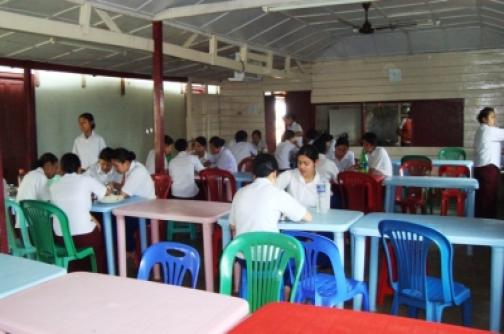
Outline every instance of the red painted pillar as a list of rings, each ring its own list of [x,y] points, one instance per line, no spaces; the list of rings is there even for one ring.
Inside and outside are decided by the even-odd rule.
[[[153,59],[153,71],[152,75],[154,84],[154,145],[156,154],[155,159],[155,170],[156,174],[163,173],[164,171],[164,123],[164,103],[163,80],[163,35],[162,30],[163,26],[161,21],[154,21],[152,25],[153,38],[154,42]]]
[[[7,233],[6,228],[6,222],[4,202],[4,196],[3,177],[3,173],[2,150],[2,141],[0,141],[0,253],[8,253]]]
[[[27,170],[31,169],[32,165],[37,159],[36,132],[35,104],[35,90],[33,78],[31,68],[24,68],[24,93],[26,113],[27,117],[26,121],[25,136],[28,140],[27,142],[27,146],[25,149],[25,162],[24,166]]]

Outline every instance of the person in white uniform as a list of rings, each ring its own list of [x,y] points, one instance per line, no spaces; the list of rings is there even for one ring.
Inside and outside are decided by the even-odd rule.
[[[362,137],[363,148],[368,156],[369,173],[374,175],[391,176],[393,175],[393,169],[391,160],[385,148],[381,147],[377,147],[378,140],[377,135],[371,132],[366,132]]]
[[[258,153],[268,153],[268,150],[265,142],[262,138],[262,134],[260,130],[257,129],[253,131],[251,135],[251,142],[254,146]]]
[[[286,130],[282,137],[282,141],[277,147],[275,151],[275,157],[277,161],[280,171],[287,170],[291,168],[291,163],[297,151],[297,147],[295,144],[295,136],[294,131]]]
[[[500,176],[500,168],[502,144],[504,140],[504,129],[500,128],[496,126],[496,114],[494,108],[486,107],[479,112],[477,119],[480,124],[475,134],[474,147],[474,177],[479,181],[479,189],[476,191],[475,216],[485,218],[497,218],[497,213]]]
[[[209,159],[209,155],[207,151],[207,140],[204,136],[199,136],[194,139],[192,150],[192,154],[195,155],[204,166],[208,166],[210,164]]]
[[[295,133],[296,141],[295,140],[296,146],[301,147],[303,144],[303,130],[300,124],[295,121],[295,116],[291,114],[288,114],[283,117],[283,119],[285,123],[285,129],[288,130],[292,131]]]
[[[104,139],[99,135],[94,132],[96,125],[93,114],[88,113],[84,113],[79,116],[79,126],[82,134],[75,139],[74,142],[72,152],[77,155],[78,155],[81,162],[81,168],[85,170],[95,163],[97,162],[99,154],[106,146]]]
[[[242,160],[249,157],[257,155],[257,151],[255,147],[251,143],[247,142],[248,135],[246,131],[242,130],[238,130],[235,135],[235,144],[232,145],[230,149],[233,154],[238,165],[239,165]]]
[[[170,136],[166,135],[164,137],[164,144],[163,148],[164,156],[164,169],[168,171],[169,162],[171,159],[171,155],[173,150],[174,142],[173,140]],[[151,149],[149,152],[147,157],[145,166],[151,175],[155,174],[155,150]]]
[[[92,177],[99,182],[104,185],[108,185],[110,184],[116,187],[122,182],[122,176],[113,168],[111,159],[114,151],[112,148],[106,147],[100,153],[98,162],[89,167],[84,174]]]
[[[212,154],[210,158],[211,166],[221,169],[226,170],[231,173],[237,173],[237,162],[234,156],[228,148],[224,147],[225,140],[219,137],[215,136],[210,139],[210,153]]]
[[[37,168],[31,171],[24,176],[19,186],[16,199],[18,202],[24,200],[41,200],[45,201],[49,200],[49,193],[48,180],[53,178],[57,173],[59,168],[58,159],[53,153],[45,153],[37,160],[36,164]]]
[[[187,141],[184,139],[178,139],[175,143],[175,148],[179,153],[170,161],[169,168],[169,173],[172,179],[172,183],[171,190],[172,196],[179,198],[188,199],[194,198],[199,194],[199,189],[195,181],[195,173],[197,173],[205,168],[196,156],[187,151],[188,145]]]
[[[70,232],[76,247],[91,247],[94,249],[97,261],[98,271],[102,273],[106,272],[105,258],[103,241],[100,224],[90,213],[92,205],[91,200],[93,193],[99,200],[110,192],[106,187],[88,175],[83,175],[79,174],[80,167],[80,161],[77,155],[70,153],[65,153],[61,159],[61,169],[63,173],[61,179],[50,187],[50,201],[63,210],[68,218]],[[60,237],[63,235],[58,221],[53,223],[55,234]]]
[[[349,150],[349,142],[348,137],[346,134],[339,137],[336,141],[334,145],[333,154],[329,154],[329,158],[333,160],[338,168],[340,172],[350,170],[354,167],[355,163],[355,156],[353,151]]]
[[[321,134],[314,142],[313,146],[317,149],[319,153],[318,160],[316,167],[317,172],[319,173],[322,179],[328,182],[337,182],[337,178],[339,171],[334,161],[330,160],[326,155],[329,146],[332,140],[332,136],[327,134]]]

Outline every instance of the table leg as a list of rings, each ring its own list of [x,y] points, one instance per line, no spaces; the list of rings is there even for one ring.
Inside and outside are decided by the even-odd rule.
[[[355,257],[353,260],[354,266],[353,276],[355,280],[363,281],[364,279],[365,259],[366,237],[359,235],[354,235],[353,239],[355,243],[354,247],[354,251]],[[361,310],[362,297],[361,295],[357,295],[354,299],[353,310]]]
[[[385,208],[384,206],[385,212],[389,212],[393,213],[394,211],[394,204],[395,190],[395,186],[390,185],[386,185],[385,204]]]
[[[159,220],[151,219],[151,244],[155,244],[159,242]],[[157,265],[154,268],[154,277],[156,280],[160,280],[161,276],[160,275],[160,267],[161,266]],[[144,220],[143,218],[144,222],[145,224],[145,218]]]
[[[225,248],[230,241],[231,239],[231,234],[229,222],[229,217],[223,217],[219,219],[217,223],[221,226],[222,230],[222,241],[223,249]]]
[[[204,261],[205,280],[206,290],[212,292],[214,291],[213,262],[212,241],[212,236],[213,224],[202,224],[203,239]]]
[[[466,189],[466,216],[469,217],[474,217],[475,213],[475,190],[473,189]],[[467,246],[467,247],[466,251],[468,256],[473,256],[474,251],[472,246]]]
[[[103,212],[103,221],[105,240],[106,252],[108,272],[111,276],[116,274],[115,268],[114,253],[113,246],[112,225],[112,221],[111,212]]]
[[[126,248],[125,225],[125,217],[121,215],[116,216],[117,237],[118,257],[119,275],[123,277],[127,277],[126,260]]]
[[[491,270],[491,278],[490,305],[490,330],[495,332],[499,332],[501,325],[501,316],[502,306],[503,288],[504,266],[504,248],[500,247],[492,247]]]
[[[369,273],[369,301],[370,311],[375,312],[376,310],[376,305],[377,283],[378,269],[379,241],[380,239],[376,237],[371,237],[371,241]]]
[[[147,230],[146,219],[144,218],[139,218],[139,229],[140,241],[141,251],[142,255],[143,253],[147,247]],[[152,229],[153,227],[151,225],[151,232],[152,234]]]
[[[341,262],[343,270],[344,270],[345,266],[345,256],[344,237],[344,233],[342,232],[335,232],[334,235],[334,240],[338,248],[340,255]],[[345,304],[341,303],[336,306],[339,308],[343,308]]]

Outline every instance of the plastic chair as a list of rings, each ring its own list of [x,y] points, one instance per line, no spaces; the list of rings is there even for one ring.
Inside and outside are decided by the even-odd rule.
[[[396,199],[395,203],[400,205],[403,213],[409,212],[415,214],[418,207],[421,208],[422,213],[426,213],[427,196],[424,192],[423,188],[415,187],[396,187]],[[431,160],[420,159],[418,160],[405,160],[401,165],[399,172],[400,176],[429,176],[432,172],[432,164]]]
[[[304,247],[305,253],[305,260],[299,284],[298,294],[296,297],[296,302],[304,302],[308,300],[312,301],[317,306],[325,306],[332,307],[349,300],[360,293],[363,297],[363,309],[369,312],[368,291],[367,286],[365,282],[353,280],[345,277],[344,269],[341,263],[340,254],[338,249],[334,242],[323,236],[313,233],[298,231],[284,231],[283,233],[294,237],[300,241]],[[329,258],[333,274],[321,273],[317,272],[317,260],[320,254],[324,254]]]
[[[283,278],[290,261],[294,260],[295,268],[290,297],[290,301],[294,302],[298,287],[299,280],[304,262],[304,249],[300,242],[296,239],[287,235],[271,232],[252,232],[242,234],[233,239],[224,250],[220,263],[220,294],[231,295],[235,259],[239,253],[244,259],[246,269],[242,275],[242,280],[246,281],[246,296],[252,313],[263,305],[271,302],[280,301],[283,288]]]
[[[452,267],[453,257],[452,246],[445,236],[433,229],[425,226],[396,220],[382,220],[378,226],[388,263],[389,273],[391,275],[390,250],[387,246],[386,238],[390,239],[391,247],[397,259],[397,280],[390,282],[394,289],[394,298],[391,313],[396,315],[400,305],[408,305],[408,315],[416,317],[418,308],[425,309],[427,321],[441,322],[444,309],[449,306],[462,306],[463,322],[465,326],[471,326],[471,292],[463,285],[453,281],[453,271]],[[430,247],[434,246],[439,250],[440,260],[440,277],[427,276],[427,260]]]
[[[438,153],[438,158],[441,160],[466,160],[466,153],[464,149],[456,147],[446,147],[441,149]]]
[[[88,257],[90,258],[92,271],[97,272],[96,256],[93,247],[88,247],[77,249],[74,244],[70,230],[67,215],[59,208],[53,204],[47,202],[32,200],[25,200],[20,203],[30,228],[29,229],[31,238],[37,250],[36,255],[37,259],[44,262],[57,265],[66,269],[68,269],[69,262],[82,259]],[[53,219],[56,219],[59,224],[63,237],[64,245],[60,246],[55,243],[53,229]]]
[[[6,226],[8,241],[8,246],[10,254],[21,257],[26,257],[34,260],[36,254],[36,250],[32,244],[29,235],[28,226],[23,211],[17,202],[11,199],[4,199],[5,206]],[[15,232],[14,222],[16,221],[21,233],[21,239],[18,239]]]
[[[441,191],[441,215],[446,217],[448,209],[448,203],[451,198],[456,198],[456,208],[457,216],[465,216],[465,208],[466,192],[456,189],[445,189]],[[439,167],[439,176],[454,177],[470,177],[470,170],[465,166],[460,166],[444,165]]]
[[[159,242],[147,248],[142,257],[137,275],[137,279],[142,280],[149,280],[150,274],[152,269],[156,264],[160,264],[163,272],[163,282],[167,284],[182,286],[187,273],[191,274],[191,287],[196,288],[200,265],[200,257],[198,251],[192,247],[187,245],[175,242]]]
[[[428,157],[424,155],[406,155],[401,158],[401,166],[404,162],[412,160],[421,160],[427,162],[431,162],[431,159]]]
[[[167,174],[155,174],[151,175],[152,180],[153,178],[155,189],[155,193],[157,198],[160,199],[168,199],[172,182],[171,177]]]
[[[360,211],[365,213],[374,212],[382,212],[383,210],[382,188],[379,182],[378,182],[371,176],[364,173],[352,171],[345,171],[338,174],[338,182],[343,188],[344,207],[348,209]]]
[[[250,156],[252,157],[248,157],[241,160],[238,165],[238,171],[243,172],[249,172],[251,173],[253,169],[253,165],[254,157]]]

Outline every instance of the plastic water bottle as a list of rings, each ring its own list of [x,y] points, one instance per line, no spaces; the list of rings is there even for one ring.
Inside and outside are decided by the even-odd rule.
[[[360,159],[360,171],[364,173],[368,173],[368,158],[366,153],[364,149],[362,149]]]
[[[330,188],[328,183],[320,183],[316,185],[316,186],[318,198],[317,199],[317,204],[316,211],[319,213],[324,213],[328,211],[330,206],[330,201],[329,190]]]

